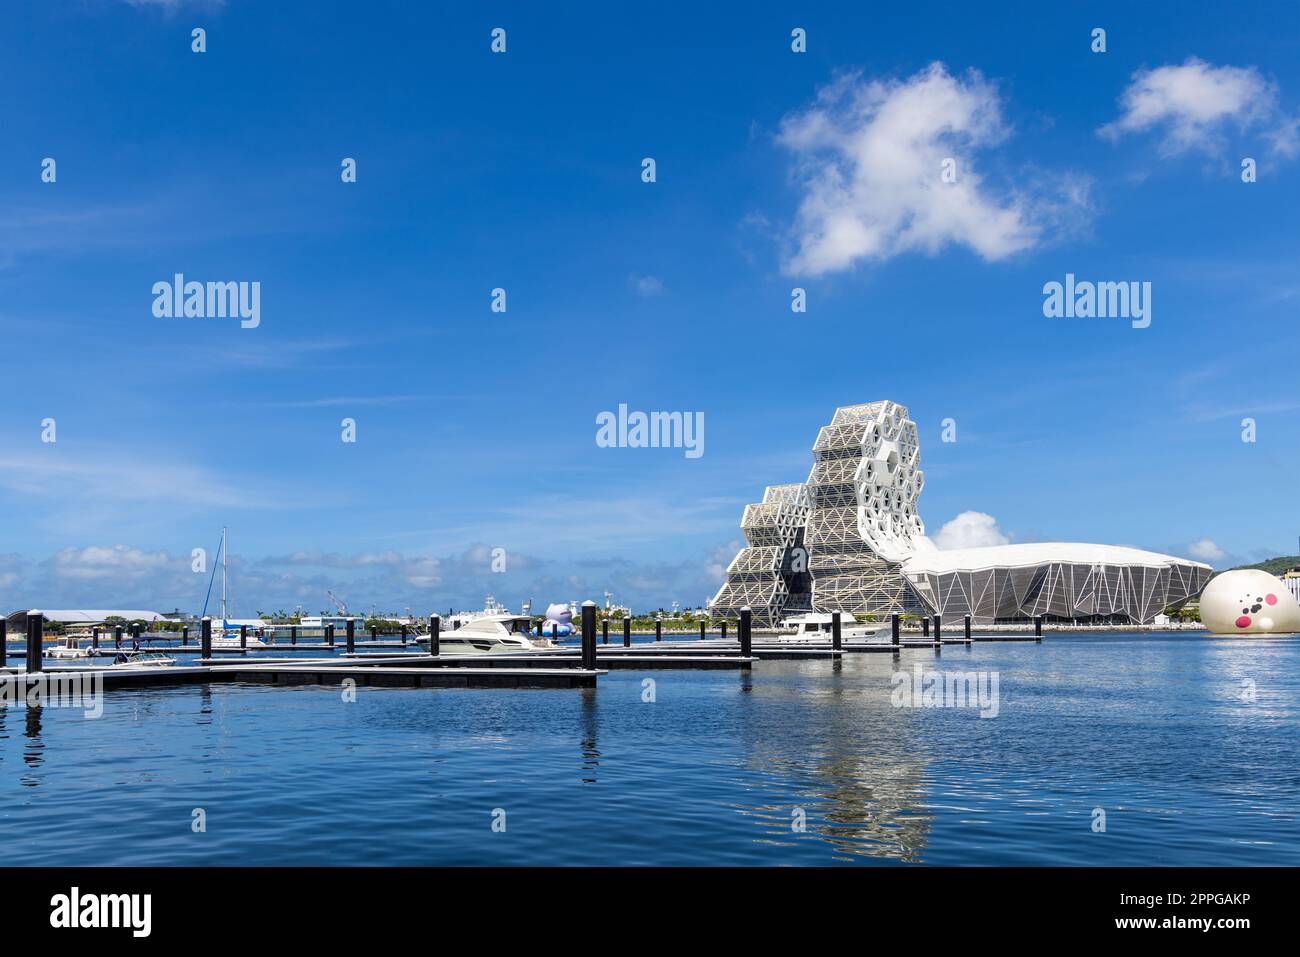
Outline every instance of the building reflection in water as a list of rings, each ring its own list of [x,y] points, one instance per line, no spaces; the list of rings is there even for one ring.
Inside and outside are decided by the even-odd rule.
[[[747,761],[744,768],[758,777],[759,787],[773,798],[737,808],[760,823],[764,843],[786,846],[818,839],[829,846],[831,856],[888,858],[910,863],[922,861],[934,818],[925,808],[927,797],[923,779],[927,764],[925,738],[917,732],[917,713],[912,709],[891,706],[889,678],[895,667],[888,656],[872,656],[873,662],[854,662],[833,671],[824,663],[797,664],[778,681],[770,663],[764,681],[748,687],[746,715],[740,734]],[[806,817],[804,832],[791,826],[800,809]],[[810,682],[800,671],[819,669],[819,681]]]

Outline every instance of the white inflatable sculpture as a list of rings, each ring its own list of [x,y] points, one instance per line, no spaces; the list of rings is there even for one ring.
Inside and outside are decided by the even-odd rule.
[[[1280,579],[1261,570],[1243,569],[1226,572],[1213,578],[1203,591],[1200,600],[1201,619],[1210,631],[1217,634],[1283,634],[1300,633],[1300,606]]]

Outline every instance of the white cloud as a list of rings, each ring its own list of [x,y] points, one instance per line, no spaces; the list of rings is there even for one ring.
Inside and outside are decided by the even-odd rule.
[[[783,120],[778,140],[796,156],[795,176],[804,192],[797,216],[796,249],[785,263],[786,272],[816,276],[851,267],[861,260],[883,260],[911,250],[934,254],[949,245],[965,245],[986,261],[1000,260],[1038,245],[1058,219],[1087,217],[1087,183],[1074,176],[1060,176],[1050,190],[1020,184],[1017,190],[995,190],[977,170],[976,155],[1007,137],[999,94],[976,70],[955,77],[939,62],[905,80],[863,81],[859,74],[845,75],[821,90],[812,106]],[[956,182],[945,182],[941,174],[945,158],[956,160]]]
[[[88,580],[111,579],[140,579],[152,577],[161,570],[175,565],[177,560],[164,551],[151,552],[121,545],[111,547],[95,546],[62,549],[48,560],[51,571],[56,577]]]
[[[98,453],[66,451],[52,442],[37,453],[8,452],[0,458],[0,486],[23,495],[51,497],[66,501],[138,501],[155,505],[160,502],[220,507],[255,507],[259,504],[253,492],[246,486],[233,484],[224,477],[201,467],[181,462],[168,462],[164,456],[133,457],[115,452]],[[149,461],[149,468],[140,468],[140,461]]]
[[[705,568],[705,574],[707,579],[720,585],[725,579],[727,569],[743,545],[739,539],[733,539],[710,553]]]
[[[1186,550],[1191,557],[1208,562],[1220,561],[1226,557],[1226,553],[1209,538],[1201,538],[1187,545]]]
[[[945,524],[933,538],[934,543],[941,549],[953,549],[1003,545],[1008,544],[1010,540],[1000,529],[995,518],[988,514],[975,511],[962,512]]]
[[[629,283],[638,296],[645,298],[651,298],[662,294],[664,288],[663,283],[659,278],[652,276],[644,276],[630,275]]]
[[[539,608],[551,601],[591,598],[598,601],[606,588],[620,600],[641,609],[660,607],[677,598],[685,605],[701,603],[716,591],[719,577],[702,570],[705,563],[740,545],[733,543],[716,554],[689,552],[676,561],[640,562],[613,555],[576,559],[509,552],[506,571],[493,571],[493,549],[480,543],[462,552],[441,556],[379,552],[347,554],[308,551],[249,559],[239,554],[231,555],[231,614],[240,616],[302,604],[310,613],[328,608],[327,591],[334,591],[356,611],[367,611],[372,604],[389,611],[410,607],[417,615],[453,607],[479,607],[488,593],[515,609],[531,598]],[[29,560],[17,554],[0,554],[0,583],[10,607],[119,607],[200,611],[206,597],[210,612],[217,597],[207,592],[214,566],[195,573],[189,554],[120,545],[67,547],[41,560]]]
[[[1160,152],[1168,157],[1196,150],[1214,154],[1222,149],[1227,128],[1233,126],[1242,131],[1259,130],[1283,156],[1293,156],[1300,148],[1299,121],[1284,114],[1279,106],[1277,87],[1253,67],[1214,66],[1191,56],[1185,63],[1137,71],[1120,98],[1123,112],[1119,118],[1098,130],[1102,136],[1115,140],[1126,134],[1158,130],[1161,134]]]

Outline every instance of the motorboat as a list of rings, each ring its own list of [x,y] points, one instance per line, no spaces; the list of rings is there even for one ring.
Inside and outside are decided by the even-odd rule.
[[[45,652],[45,657],[58,660],[72,660],[89,658],[94,656],[94,650],[80,647],[78,638],[74,636],[67,636],[52,648]]]
[[[833,614],[814,612],[791,617],[782,622],[783,631],[776,636],[776,640],[783,643],[826,643],[832,640]],[[877,627],[856,622],[852,616],[841,614],[841,638],[843,642],[868,643],[892,643],[892,626]]]
[[[441,626],[444,631],[456,631],[477,620],[487,617],[509,615],[510,611],[490,594],[485,597],[485,608],[480,611],[465,611],[450,613],[446,618],[442,619]]]
[[[170,667],[175,665],[176,659],[156,651],[125,651],[116,654],[111,663],[114,666],[163,667]]]
[[[515,653],[549,649],[556,646],[548,639],[529,636],[531,620],[528,616],[505,614],[491,614],[477,617],[454,631],[439,632],[439,655],[466,655]],[[430,636],[426,634],[416,637],[417,643],[427,651],[430,646]]]

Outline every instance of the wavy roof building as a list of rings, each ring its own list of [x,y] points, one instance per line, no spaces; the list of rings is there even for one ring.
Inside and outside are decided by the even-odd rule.
[[[1127,547],[1076,543],[1038,543],[940,551],[926,535],[916,502],[924,485],[917,430],[906,408],[888,400],[838,408],[829,424],[821,428],[812,449],[814,461],[807,483],[768,487],[763,503],[747,506],[741,524],[748,543],[728,567],[726,581],[710,605],[716,615],[735,616],[743,606],[751,607],[756,625],[773,626],[792,612],[811,610],[879,617],[896,613],[937,614],[986,622],[1042,616],[1063,619],[1146,623],[1168,607],[1179,607],[1202,590],[1213,572],[1206,564]]]

